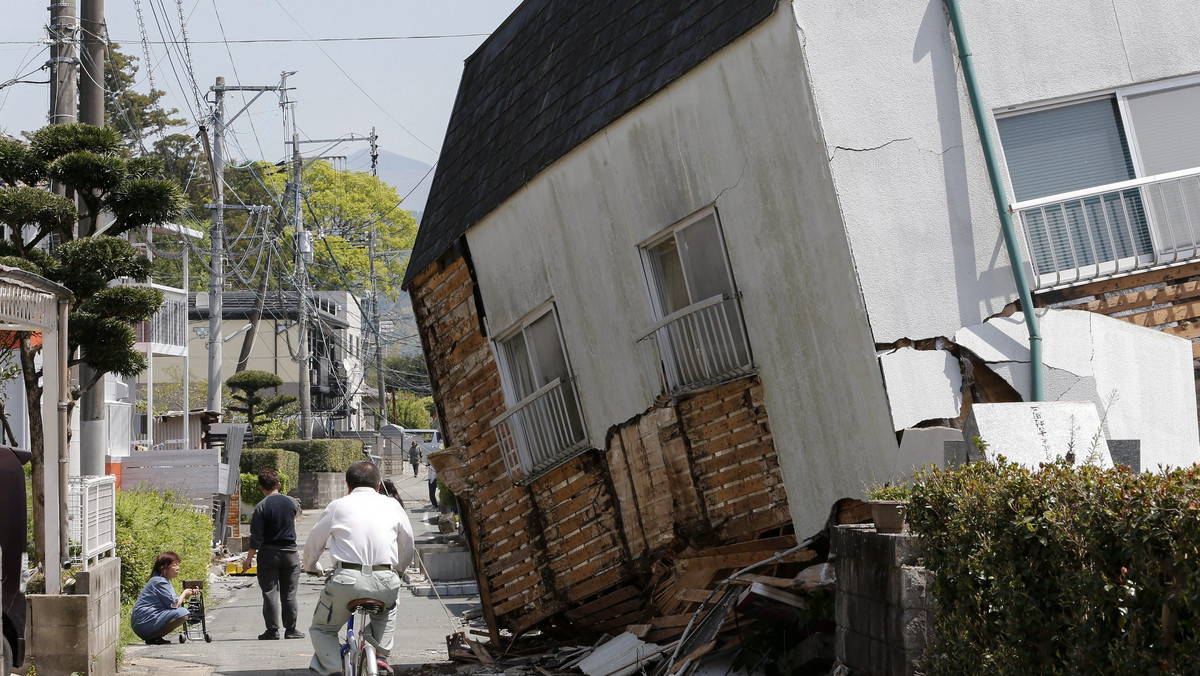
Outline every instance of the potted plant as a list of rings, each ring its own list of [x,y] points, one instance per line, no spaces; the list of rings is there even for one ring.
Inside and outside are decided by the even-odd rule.
[[[905,532],[907,527],[906,520],[907,503],[911,493],[911,488],[905,485],[893,486],[888,482],[880,486],[873,486],[867,493],[867,500],[877,532],[882,533],[896,534]]]

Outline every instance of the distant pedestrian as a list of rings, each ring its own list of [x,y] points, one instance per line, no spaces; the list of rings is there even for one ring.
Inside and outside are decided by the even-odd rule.
[[[413,470],[413,476],[418,477],[418,468],[421,458],[421,454],[418,448],[417,441],[414,440],[412,443],[408,452],[408,459],[412,466]]]
[[[438,508],[438,490],[437,473],[435,469],[432,465],[427,463],[427,478],[430,502],[431,502],[433,508]]]
[[[258,483],[265,497],[256,505],[251,521],[250,545],[241,565],[243,571],[250,567],[257,552],[258,556],[257,577],[263,599],[263,615],[267,631],[257,637],[261,640],[279,640],[280,618],[284,628],[284,638],[291,639],[305,638],[305,634],[296,629],[298,611],[297,594],[301,565],[296,540],[295,521],[300,509],[297,499],[279,493],[280,481],[276,470],[266,468],[258,472]]]

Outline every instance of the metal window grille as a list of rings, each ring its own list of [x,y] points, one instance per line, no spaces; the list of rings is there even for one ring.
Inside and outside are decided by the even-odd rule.
[[[526,483],[588,449],[588,445],[574,379],[556,379],[539,389],[490,423],[497,433],[502,456],[511,478],[518,485]]]

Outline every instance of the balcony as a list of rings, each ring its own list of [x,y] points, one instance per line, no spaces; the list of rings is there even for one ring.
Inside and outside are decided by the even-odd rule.
[[[148,321],[136,325],[136,349],[145,352],[149,347],[155,355],[182,356],[187,352],[187,293],[176,288],[153,284],[149,285],[162,292],[164,296],[163,304],[156,314]],[[128,284],[132,286],[146,286],[142,284]]]
[[[667,316],[652,327],[638,342],[649,346],[664,394],[675,397],[713,385],[750,375],[754,368],[738,296],[718,295],[689,306]]]
[[[588,442],[573,378],[566,380],[556,379],[540,388],[491,422],[491,426],[496,430],[503,458],[513,483],[521,485],[587,449]]]
[[[1197,260],[1200,256],[1200,168],[1193,168],[1012,204],[1010,212],[1017,214],[1033,270],[1032,286],[1036,289],[1050,289],[1123,274]]]

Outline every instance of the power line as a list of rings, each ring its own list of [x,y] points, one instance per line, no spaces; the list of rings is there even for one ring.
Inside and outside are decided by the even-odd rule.
[[[194,45],[201,44],[275,44],[300,43],[355,42],[389,41],[424,40],[469,38],[488,37],[489,33],[472,33],[470,34],[439,34],[396,36],[363,36],[332,38],[268,38],[224,40],[188,40],[187,42]],[[183,40],[163,40],[149,41],[149,44],[166,46],[184,44]],[[44,44],[40,41],[0,41],[0,45],[35,45]]]

